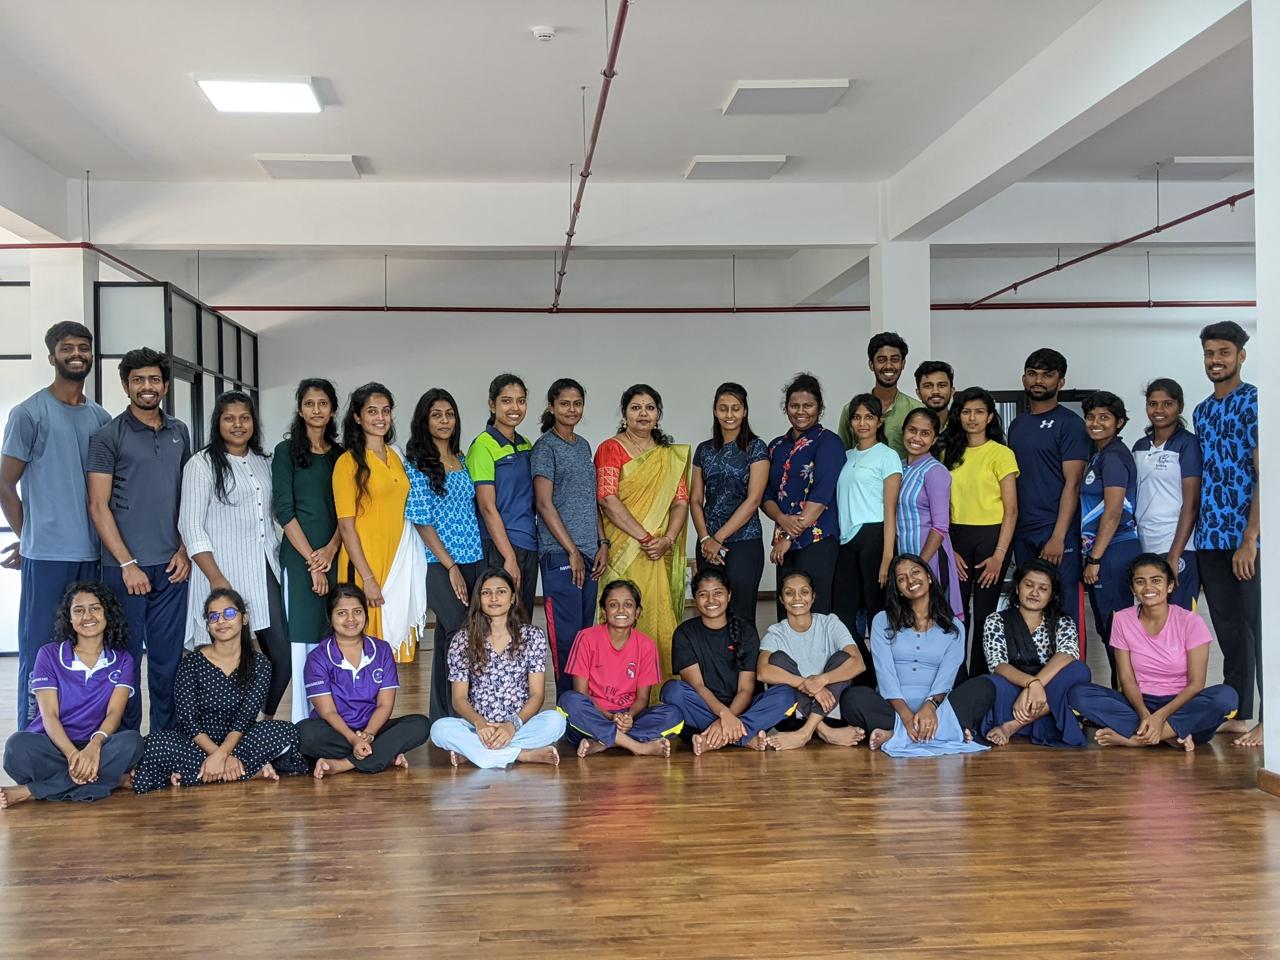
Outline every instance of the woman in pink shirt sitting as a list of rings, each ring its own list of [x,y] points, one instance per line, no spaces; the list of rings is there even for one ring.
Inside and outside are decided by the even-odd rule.
[[[1130,585],[1139,605],[1116,612],[1109,642],[1114,651],[1121,693],[1093,683],[1076,685],[1068,695],[1072,707],[1086,722],[1099,728],[1094,739],[1101,746],[1145,747],[1165,743],[1192,751],[1197,744],[1211,741],[1219,725],[1237,710],[1237,693],[1224,684],[1205,687],[1211,635],[1204,621],[1194,613],[1168,602],[1177,584],[1169,563],[1158,554],[1143,553],[1129,567]]]

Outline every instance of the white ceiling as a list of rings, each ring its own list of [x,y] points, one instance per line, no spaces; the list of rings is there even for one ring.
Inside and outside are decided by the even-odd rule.
[[[152,0],[0,0],[0,131],[69,177],[90,169],[98,180],[244,180],[264,178],[253,153],[350,153],[361,157],[372,177],[470,182],[560,180],[582,152],[582,84],[592,113],[605,54],[605,0],[379,0],[378,4],[322,3],[312,0],[221,0],[217,3],[181,3]],[[596,165],[597,177],[619,181],[679,180],[694,154],[786,153],[791,158],[778,179],[873,182],[891,175],[1089,9],[1097,0],[658,0],[642,0],[631,8]],[[193,74],[310,74],[325,81],[337,102],[318,116],[270,117],[214,114],[189,77]],[[830,113],[818,116],[723,116],[720,110],[736,80],[850,77],[853,87]],[[559,33],[551,44],[533,40],[530,25],[553,24]]]
[[[1153,165],[1176,156],[1232,156],[1253,154],[1252,87],[1252,44],[1246,41],[1116,121],[1039,170],[1029,179],[1051,181],[1112,181],[1153,177]],[[1179,178],[1178,169],[1162,168],[1160,177]],[[1252,180],[1251,169],[1230,179]]]

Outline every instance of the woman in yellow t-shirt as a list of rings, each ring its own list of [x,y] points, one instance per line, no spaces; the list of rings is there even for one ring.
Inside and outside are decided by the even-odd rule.
[[[996,608],[1007,565],[1017,514],[1016,480],[1019,471],[1014,453],[1005,443],[1004,429],[993,398],[984,388],[972,387],[955,394],[944,435],[943,462],[951,472],[951,532],[966,624],[976,625],[969,660],[970,676],[989,673],[982,642],[981,626]]]

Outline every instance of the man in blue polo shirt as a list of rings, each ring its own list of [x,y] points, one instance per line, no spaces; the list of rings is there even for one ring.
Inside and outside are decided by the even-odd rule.
[[[1224,681],[1238,692],[1237,718],[1222,725],[1219,730],[1239,734],[1236,745],[1259,746],[1263,743],[1263,718],[1250,730],[1247,723],[1253,716],[1255,684],[1261,701],[1262,681],[1262,651],[1258,445],[1258,395],[1256,386],[1242,381],[1241,369],[1246,356],[1247,333],[1235,322],[1223,321],[1206,326],[1200,333],[1206,374],[1213,384],[1213,393],[1194,408],[1193,423],[1201,445],[1203,474],[1196,544],[1202,586],[1224,661]]]
[[[84,474],[91,435],[111,418],[104,409],[84,396],[84,383],[93,365],[93,335],[83,324],[68,320],[51,326],[44,338],[55,375],[52,383],[11,409],[0,452],[0,510],[19,541],[7,547],[3,567],[21,570],[21,594],[18,618],[18,645],[17,730],[24,731],[37,710],[28,683],[38,650],[52,639],[54,614],[68,584],[97,578],[99,571],[99,543],[88,513]]]
[[[1093,448],[1081,417],[1058,403],[1058,393],[1066,384],[1067,361],[1061,353],[1048,347],[1035,350],[1026,360],[1022,380],[1029,410],[1015,418],[1008,430],[1008,444],[1014,452],[1020,472],[1017,479],[1018,514],[1013,543],[1015,558],[1018,563],[1038,556],[1058,566],[1063,588],[1066,610],[1080,627],[1079,588],[1081,573],[1079,513],[1080,482]]]
[[[170,384],[170,364],[160,353],[145,347],[127,352],[118,365],[121,383],[129,399],[129,407],[94,434],[89,447],[87,478],[90,513],[101,540],[102,577],[121,601],[129,624],[134,688],[139,690],[143,649],[147,653],[150,731],[166,730],[173,726],[173,684],[184,643],[189,561],[177,527],[183,467],[191,455],[189,433],[185,424],[163,414],[162,405]],[[127,729],[141,728],[141,696],[130,699],[123,722]]]

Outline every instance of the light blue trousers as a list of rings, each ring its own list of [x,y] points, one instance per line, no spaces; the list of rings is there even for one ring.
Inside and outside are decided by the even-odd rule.
[[[478,736],[475,727],[467,721],[453,717],[439,719],[431,726],[431,742],[441,749],[460,753],[479,768],[492,768],[507,767],[514,762],[522,750],[546,747],[558,741],[565,734],[566,722],[564,715],[553,709],[541,712],[526,721],[507,746],[496,750],[486,748]]]

